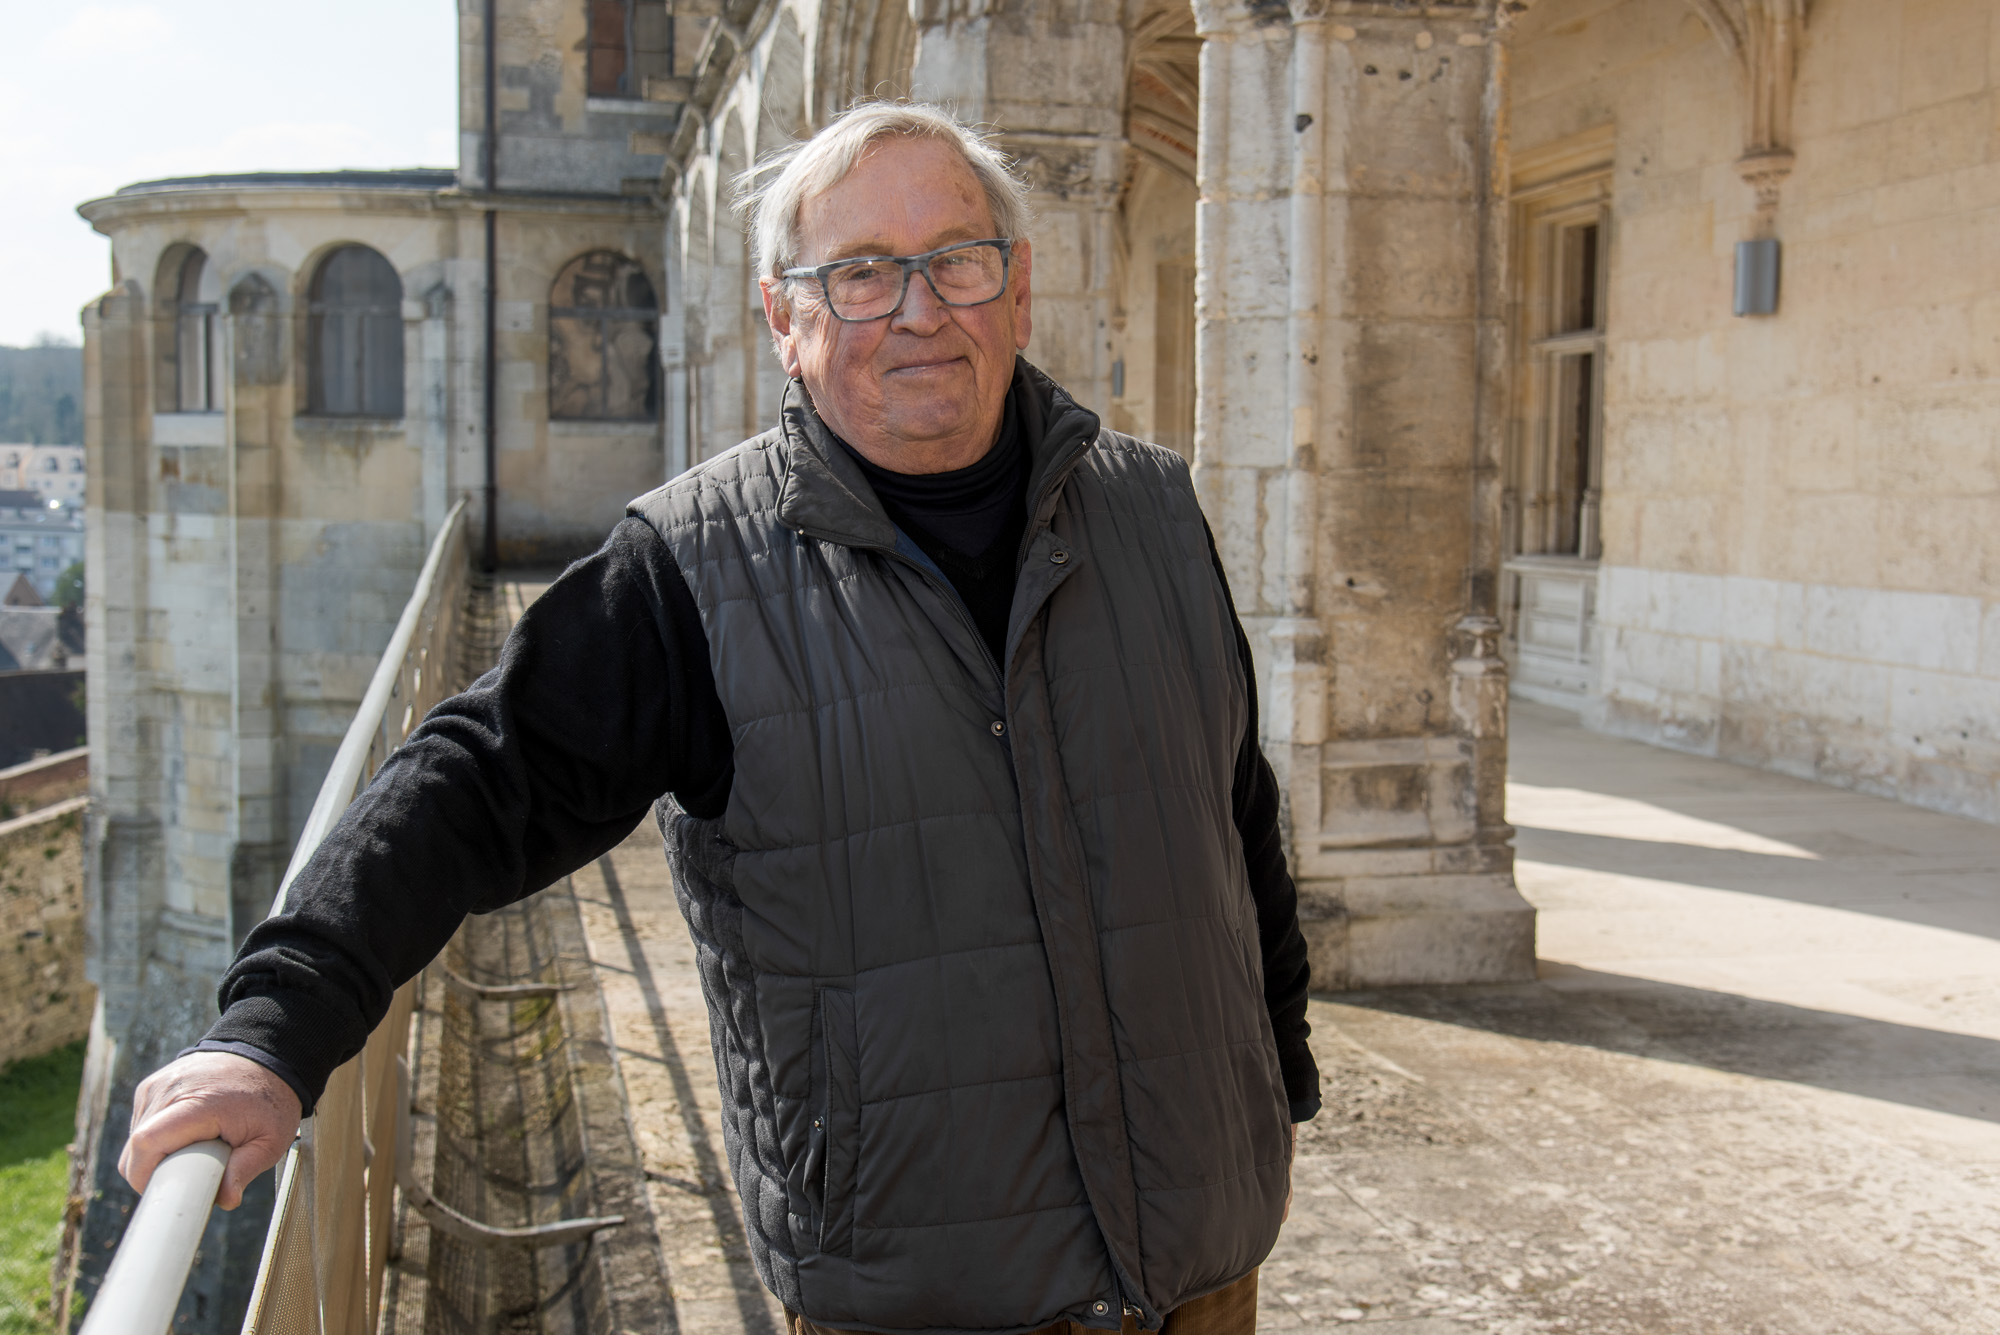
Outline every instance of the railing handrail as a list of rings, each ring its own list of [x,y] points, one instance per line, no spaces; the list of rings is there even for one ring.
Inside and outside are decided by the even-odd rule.
[[[289,888],[352,801],[361,782],[368,755],[380,729],[438,571],[468,503],[461,498],[449,512],[429,550],[411,596],[405,606],[311,809],[272,906],[271,917],[282,913]]]
[[[166,1157],[156,1169],[126,1229],[103,1282],[86,1315],[79,1335],[164,1335],[172,1319],[206,1226],[230,1151],[224,1141],[212,1140],[184,1148]],[[414,588],[318,794],[272,908],[273,915],[282,911],[287,890],[355,795],[446,556],[460,536],[466,501],[455,504],[433,541]]]
[[[168,1156],[158,1165],[129,1222],[99,1290],[86,1315],[79,1335],[156,1335],[167,1330],[183,1290],[232,1149],[220,1139],[193,1144]]]

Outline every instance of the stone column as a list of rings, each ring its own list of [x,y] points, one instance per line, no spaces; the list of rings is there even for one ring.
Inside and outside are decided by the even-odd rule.
[[[451,482],[450,453],[452,353],[451,338],[454,293],[442,280],[427,291],[422,300],[423,317],[408,329],[418,349],[418,399],[413,425],[421,453],[422,484],[421,503],[425,542],[429,543],[441,529],[455,499]]]
[[[661,366],[661,414],[663,430],[663,480],[669,480],[684,471],[694,462],[688,353],[687,284],[680,241],[685,207],[684,184],[669,204],[662,230],[664,297],[659,326],[659,354]]]
[[[1060,382],[1084,405],[1108,416],[1111,402],[1111,319],[1116,212],[1126,152],[1123,128],[1126,32],[1120,5],[1102,0],[1059,6],[1047,0],[916,0],[917,44],[912,95],[945,103],[970,122],[999,126],[1001,146],[1017,159],[1032,188],[1034,259],[1034,335],[1026,355]]]
[[[1261,665],[1264,741],[1287,797],[1291,848],[1318,988],[1532,978],[1533,911],[1516,891],[1503,809],[1505,685],[1492,609],[1497,572],[1499,421],[1505,362],[1501,336],[1500,203],[1494,192],[1502,72],[1491,3],[1435,4],[1415,12],[1374,4],[1301,0],[1288,15],[1264,5],[1197,4],[1204,42],[1198,211],[1196,476]]]
[[[224,326],[232,373],[226,387],[226,446],[229,452],[229,532],[235,644],[231,673],[235,768],[229,875],[230,940],[235,945],[270,911],[290,850],[282,748],[277,632],[279,601],[278,564],[281,476],[279,443],[291,416],[286,376],[287,328],[278,287],[282,274],[269,281],[252,274],[233,287]]]

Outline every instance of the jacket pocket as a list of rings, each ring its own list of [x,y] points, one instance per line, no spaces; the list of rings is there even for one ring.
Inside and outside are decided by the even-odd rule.
[[[820,988],[815,1009],[819,1021],[814,1066],[816,1108],[808,1150],[811,1178],[819,1193],[819,1240],[821,1252],[838,1256],[852,1255],[860,1108],[854,994],[851,989]]]

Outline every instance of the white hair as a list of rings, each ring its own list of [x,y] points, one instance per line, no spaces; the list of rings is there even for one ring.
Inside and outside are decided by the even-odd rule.
[[[997,237],[1022,240],[1029,226],[1027,188],[989,136],[966,125],[940,106],[913,101],[872,101],[852,106],[807,140],[791,144],[762,160],[736,206],[746,216],[757,274],[775,279],[798,261],[798,218],[806,200],[838,184],[856,165],[870,146],[885,138],[934,139],[955,147],[978,181],[986,197]]]

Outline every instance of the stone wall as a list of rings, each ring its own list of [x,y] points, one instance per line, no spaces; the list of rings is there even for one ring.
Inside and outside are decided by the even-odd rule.
[[[1598,586],[1599,685],[1588,717],[1607,730],[2000,821],[2000,294],[2000,93],[2000,17],[1986,0],[1933,0],[1920,6],[1817,0],[1804,23],[1790,113],[1791,168],[1764,223],[1736,163],[1752,145],[1744,93],[1754,80],[1692,6],[1641,0],[1543,0],[1518,24],[1510,111],[1516,150],[1545,147],[1609,124],[1615,133],[1604,425],[1603,563]],[[1732,317],[1733,247],[1762,225],[1782,243],[1782,283],[1776,315]]]
[[[591,95],[587,72],[590,51],[589,6],[579,0],[509,0],[499,5],[494,37],[496,107],[499,135],[495,164],[498,190],[584,194],[651,193],[657,182],[666,133],[674,126],[673,106],[645,98],[647,74],[665,72],[658,59],[641,59],[632,67],[625,94]],[[485,6],[478,0],[460,0],[460,181],[467,190],[483,189]],[[668,7],[653,0],[642,0],[631,7],[635,42],[645,52],[667,46]]]
[[[0,1064],[41,1054],[86,1036],[96,990],[85,980],[82,844],[83,811],[88,801],[80,796],[0,824]]]
[[[88,749],[83,745],[0,770],[0,816],[7,819],[86,794],[88,785]]]

